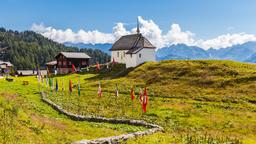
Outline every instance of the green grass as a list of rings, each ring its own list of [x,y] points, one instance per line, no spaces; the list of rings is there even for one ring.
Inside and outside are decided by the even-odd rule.
[[[36,77],[23,77],[21,78],[14,78],[14,82],[8,82],[3,79],[0,79],[0,143],[69,143],[80,140],[85,139],[93,139],[102,137],[118,135],[131,132],[143,130],[146,128],[126,125],[120,124],[116,125],[104,123],[83,122],[79,121],[72,121],[67,116],[61,115],[46,104],[41,101],[38,89],[38,85]],[[21,84],[23,80],[29,81],[29,85],[25,86]]]
[[[121,77],[116,76],[112,77],[113,72],[105,73],[91,73],[58,77],[59,81],[64,78],[66,91],[63,93],[49,93],[48,98],[72,112],[87,115],[122,118],[139,119],[159,124],[164,127],[165,132],[152,135],[133,140],[129,140],[128,143],[223,143],[227,142],[240,143],[256,143],[256,65],[229,61],[201,60],[197,61],[164,61],[157,63],[146,63]],[[142,113],[138,98],[138,92],[139,88],[143,88],[146,84],[148,88],[149,97],[149,105],[147,114]],[[82,95],[78,98],[76,89],[70,96],[67,91],[68,85],[68,79],[72,79],[76,85],[77,79],[81,80]],[[136,100],[132,103],[129,92],[130,86],[135,86],[136,94]],[[98,83],[100,79],[103,91],[103,95],[101,99],[97,95]],[[120,96],[118,98],[114,96],[115,84],[118,83]]]
[[[124,143],[142,143],[196,143],[246,143],[251,144],[256,143],[256,65],[229,61],[199,60],[201,61],[164,61],[157,63],[146,63],[134,69],[124,70],[122,65],[115,65],[112,70],[104,70],[99,73],[93,72],[82,74],[76,74],[56,77],[59,83],[59,90],[61,90],[63,79],[65,89],[64,93],[51,91],[43,84],[40,89],[48,93],[47,97],[67,110],[78,114],[120,118],[139,119],[159,124],[166,130],[152,135],[130,140]],[[14,78],[15,82],[8,82],[2,79],[0,81],[0,112],[1,134],[0,143],[6,142],[11,143],[68,143],[83,139],[91,139],[137,131],[144,130],[144,128],[124,125],[115,125],[102,123],[79,122],[70,120],[65,116],[59,114],[50,107],[41,101],[38,92],[38,85],[35,77],[24,77],[22,78]],[[149,98],[148,112],[143,114],[138,99],[138,94],[139,88],[143,88],[146,84],[148,88]],[[136,99],[133,103],[130,98],[129,90],[131,86],[135,86],[136,95]],[[68,91],[68,79],[72,79],[74,86],[74,92],[70,95]],[[80,98],[77,94],[77,89],[76,85],[79,78],[80,79],[82,92]],[[103,95],[100,99],[97,94],[99,79],[103,90]],[[115,98],[115,84],[118,84],[120,96]],[[21,85],[23,80],[28,80],[30,84],[26,86]]]

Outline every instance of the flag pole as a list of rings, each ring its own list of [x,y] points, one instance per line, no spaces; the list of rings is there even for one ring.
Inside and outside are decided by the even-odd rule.
[[[80,76],[77,76],[78,82],[78,86],[77,84],[78,88],[78,94],[77,92],[78,95],[78,99],[77,97],[78,103],[78,114],[80,114]]]
[[[62,96],[64,96],[64,78],[62,78]]]

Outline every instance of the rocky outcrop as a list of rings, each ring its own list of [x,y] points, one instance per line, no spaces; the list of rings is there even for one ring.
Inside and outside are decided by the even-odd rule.
[[[104,122],[114,124],[126,124],[136,126],[142,126],[148,128],[150,128],[144,131],[135,132],[126,134],[121,134],[123,135],[109,137],[96,139],[92,140],[84,140],[73,142],[76,144],[113,144],[133,138],[140,137],[140,136],[149,135],[163,130],[163,128],[155,124],[148,123],[144,121],[140,120],[119,119],[111,118],[100,117],[90,116],[86,116],[74,114],[65,110],[60,106],[49,100],[45,97],[45,93],[42,92],[41,94],[41,98],[43,102],[47,103],[49,105],[54,109],[60,113],[65,115],[74,120],[81,121],[100,122]]]

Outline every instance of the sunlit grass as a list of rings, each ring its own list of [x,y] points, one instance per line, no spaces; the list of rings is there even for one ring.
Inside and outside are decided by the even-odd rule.
[[[54,77],[54,84],[57,77],[60,91],[51,90],[45,83],[40,85],[40,89],[47,93],[47,98],[53,101],[67,110],[77,114],[99,116],[118,118],[139,119],[158,124],[162,126],[165,131],[136,139],[130,140],[127,143],[208,143],[223,143],[227,142],[240,143],[256,143],[256,65],[229,61],[221,61],[203,60],[201,61],[165,61],[158,63],[147,63],[129,72],[124,71],[122,74],[129,73],[125,76],[121,77],[116,74],[121,67],[115,67],[114,71],[88,73]],[[14,140],[19,140],[25,143],[33,142],[37,139],[44,142],[49,141],[56,144],[58,140],[62,139],[61,143],[74,141],[86,138],[90,139],[95,138],[142,130],[145,128],[122,125],[101,124],[84,122],[75,122],[70,120],[64,116],[59,114],[47,105],[41,102],[38,92],[39,86],[35,77],[24,77],[22,78],[15,78],[13,83],[0,80],[0,86],[1,104],[6,103],[14,113],[9,119],[13,117],[18,120],[14,124],[14,130],[9,133],[16,133]],[[148,87],[149,101],[147,113],[142,113],[142,109],[138,97],[139,88]],[[130,95],[130,86],[134,86],[136,94],[136,99],[132,102]],[[74,85],[72,95],[68,91],[68,87],[70,78]],[[101,98],[97,94],[99,81],[100,81],[103,94]],[[78,96],[77,89],[78,79],[81,84],[81,96]],[[119,97],[115,97],[115,89],[117,83],[119,91]],[[26,86],[21,85],[23,80],[28,80],[30,84]],[[64,92],[62,92],[62,80],[64,87]],[[18,109],[18,114],[15,111],[16,106]],[[2,107],[7,110],[7,105]]]
[[[100,73],[64,76],[66,89],[64,93],[60,92],[56,93],[49,93],[48,98],[54,101],[68,110],[78,114],[120,118],[139,119],[159,124],[164,127],[165,133],[156,134],[141,138],[135,141],[131,140],[129,143],[137,142],[140,143],[169,143],[173,142],[190,143],[191,138],[195,142],[205,143],[209,140],[213,143],[222,143],[229,141],[236,143],[243,142],[247,143],[252,141],[256,142],[256,98],[256,65],[229,61],[223,61],[204,60],[200,61],[165,61],[158,63],[147,63],[137,68],[123,77],[112,79],[107,78],[112,76]],[[147,113],[142,113],[141,105],[138,99],[138,94],[139,88],[148,87],[149,101]],[[76,86],[71,96],[68,92],[68,79],[72,79],[75,85],[80,78],[82,91],[80,98],[77,94]],[[136,100],[132,102],[129,94],[131,85],[135,87],[136,95]],[[99,80],[103,91],[103,95],[100,99],[97,94]],[[115,85],[118,84],[119,90],[119,97],[115,97]],[[57,78],[62,80],[62,77]]]
[[[73,121],[63,115],[61,115],[46,104],[40,100],[39,90],[39,86],[36,77],[22,77],[20,78],[14,78],[14,82],[8,82],[3,79],[0,80],[0,130],[0,143],[69,143],[80,140],[85,139],[93,139],[102,137],[118,135],[131,132],[143,130],[146,128],[140,127],[131,126],[120,124],[116,125],[104,123],[93,123],[89,122]],[[24,80],[29,81],[29,85],[25,86],[21,84]],[[41,84],[40,88],[42,91],[43,87]]]

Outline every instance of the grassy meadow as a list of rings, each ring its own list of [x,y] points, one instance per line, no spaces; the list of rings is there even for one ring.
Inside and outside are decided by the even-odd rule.
[[[51,90],[45,83],[41,85],[41,90],[47,93],[47,98],[53,101],[67,110],[77,114],[109,117],[114,118],[118,118],[139,119],[158,124],[164,128],[164,132],[159,132],[152,135],[130,140],[122,143],[135,144],[156,143],[167,144],[171,143],[204,144],[209,143],[213,144],[220,143],[242,143],[251,144],[256,143],[256,65],[229,61],[199,60],[197,61],[170,61],[152,62],[146,63],[134,69],[123,70],[122,65],[115,65],[109,70],[104,69],[99,72],[92,72],[54,77],[54,84],[58,79],[59,91]],[[90,139],[121,134],[130,132],[143,130],[144,128],[125,125],[114,125],[102,123],[79,122],[73,121],[62,115],[60,115],[49,106],[40,101],[38,90],[39,89],[36,77],[23,77],[21,78],[14,78],[14,82],[8,82],[4,80],[0,80],[0,106],[1,137],[0,139],[7,142],[30,143],[68,143],[83,139]],[[143,88],[147,86],[149,96],[148,113],[142,113],[142,109],[138,99],[139,88]],[[136,93],[136,98],[133,102],[130,97],[130,89],[133,85]],[[68,91],[68,83],[71,78],[74,85],[72,95]],[[97,96],[99,80],[103,91],[102,97]],[[77,87],[78,79],[81,84],[81,96],[78,96]],[[115,97],[115,92],[116,84],[118,84],[119,96]],[[23,80],[28,80],[30,84],[26,86],[21,85]],[[64,92],[62,92],[62,80],[64,85]]]
[[[146,128],[119,124],[120,125],[116,125],[104,123],[97,123],[76,121],[70,120],[67,116],[61,115],[46,104],[40,100],[39,89],[37,79],[34,77],[22,77],[20,78],[14,78],[14,82],[8,82],[4,79],[0,79],[0,143],[7,144],[11,144],[18,143],[25,144],[32,143],[30,144],[41,143],[39,144],[48,143],[72,143],[72,142],[84,139],[93,139],[102,137],[111,136],[132,132],[137,131],[143,130]],[[22,85],[23,80],[29,81],[29,85]]]
[[[158,124],[164,127],[165,131],[126,142],[127,143],[230,143],[256,143],[256,65],[229,61],[199,60],[197,61],[164,61],[157,63],[146,63],[132,70],[122,71],[119,65],[110,70],[102,70],[103,72],[94,72],[57,77],[61,90],[61,81],[64,81],[65,92],[49,92],[49,90],[45,89],[48,93],[48,98],[70,111],[78,114],[99,116],[120,118],[139,119]],[[139,89],[145,86],[148,88],[149,102],[147,113],[143,113],[138,98],[138,93]],[[75,85],[80,78],[82,92],[80,98],[77,94],[77,89],[74,84],[74,90],[71,96],[68,92],[68,79],[72,79]],[[136,99],[133,103],[130,97],[130,90],[131,86],[135,87],[136,95]],[[99,80],[103,91],[103,95],[100,99],[97,94]],[[119,93],[119,97],[115,96],[115,84],[118,84]]]

